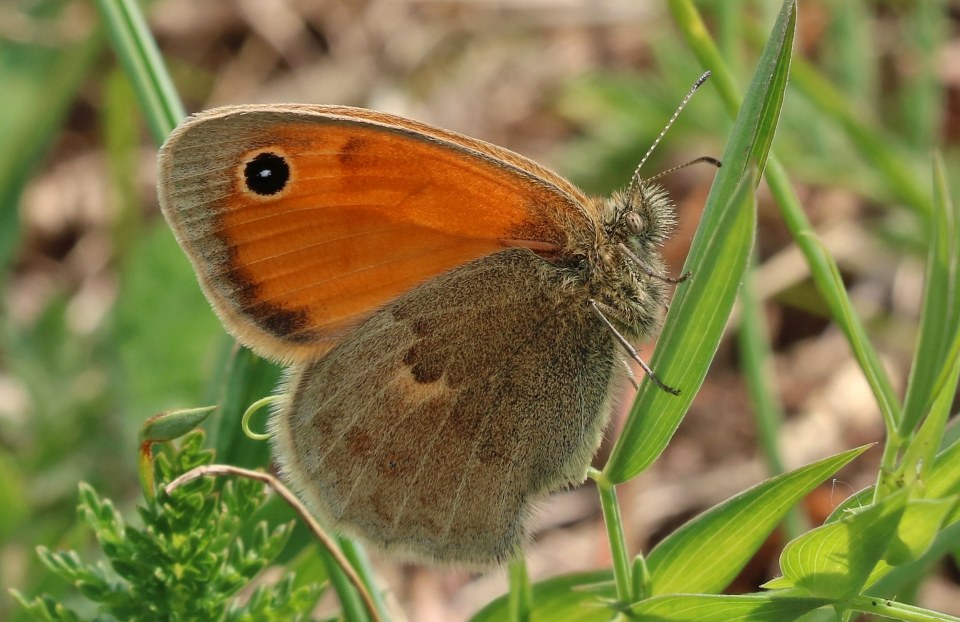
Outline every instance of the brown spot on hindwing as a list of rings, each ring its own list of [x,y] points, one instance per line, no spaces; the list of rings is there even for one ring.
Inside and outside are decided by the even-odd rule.
[[[403,363],[408,367],[411,374],[415,381],[420,384],[429,384],[439,381],[443,375],[443,368],[440,361],[421,356],[419,347],[415,345],[408,349],[403,359]]]
[[[347,449],[351,455],[357,458],[363,458],[370,454],[375,446],[375,441],[368,432],[358,429],[353,429],[348,434],[346,440]]]

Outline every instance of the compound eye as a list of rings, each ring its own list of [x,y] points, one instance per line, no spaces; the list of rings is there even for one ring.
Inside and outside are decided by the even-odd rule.
[[[629,212],[625,217],[625,221],[628,229],[632,234],[637,235],[643,231],[645,223],[643,217],[635,212]]]

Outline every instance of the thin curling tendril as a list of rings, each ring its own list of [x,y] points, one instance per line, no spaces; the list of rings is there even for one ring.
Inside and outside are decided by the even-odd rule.
[[[268,440],[271,435],[267,433],[254,432],[249,426],[249,422],[252,415],[264,407],[282,398],[282,396],[276,395],[272,395],[259,399],[248,407],[243,416],[241,422],[241,426],[244,433],[247,437],[253,440],[260,441]]]

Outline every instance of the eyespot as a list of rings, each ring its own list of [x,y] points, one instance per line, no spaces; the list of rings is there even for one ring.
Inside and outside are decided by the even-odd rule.
[[[644,228],[644,218],[635,212],[628,212],[625,217],[625,221],[628,229],[632,234],[637,235],[641,233]]]
[[[285,188],[290,178],[290,167],[285,157],[271,152],[262,152],[246,162],[243,173],[246,188],[258,195],[265,196],[274,195]]]

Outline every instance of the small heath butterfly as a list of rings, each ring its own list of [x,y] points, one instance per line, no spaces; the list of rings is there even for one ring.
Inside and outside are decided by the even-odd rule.
[[[261,356],[290,365],[281,408],[271,416],[272,445],[284,477],[313,511],[339,529],[387,549],[439,561],[480,567],[515,557],[524,542],[532,503],[550,492],[582,482],[606,424],[617,379],[624,376],[623,348],[657,331],[670,283],[658,250],[675,226],[674,207],[659,184],[636,175],[627,188],[607,198],[591,198],[557,174],[504,148],[393,115],[350,107],[314,105],[252,105],[221,107],[189,117],[169,136],[159,156],[159,196],[161,209],[197,273],[202,288],[231,335]]]

